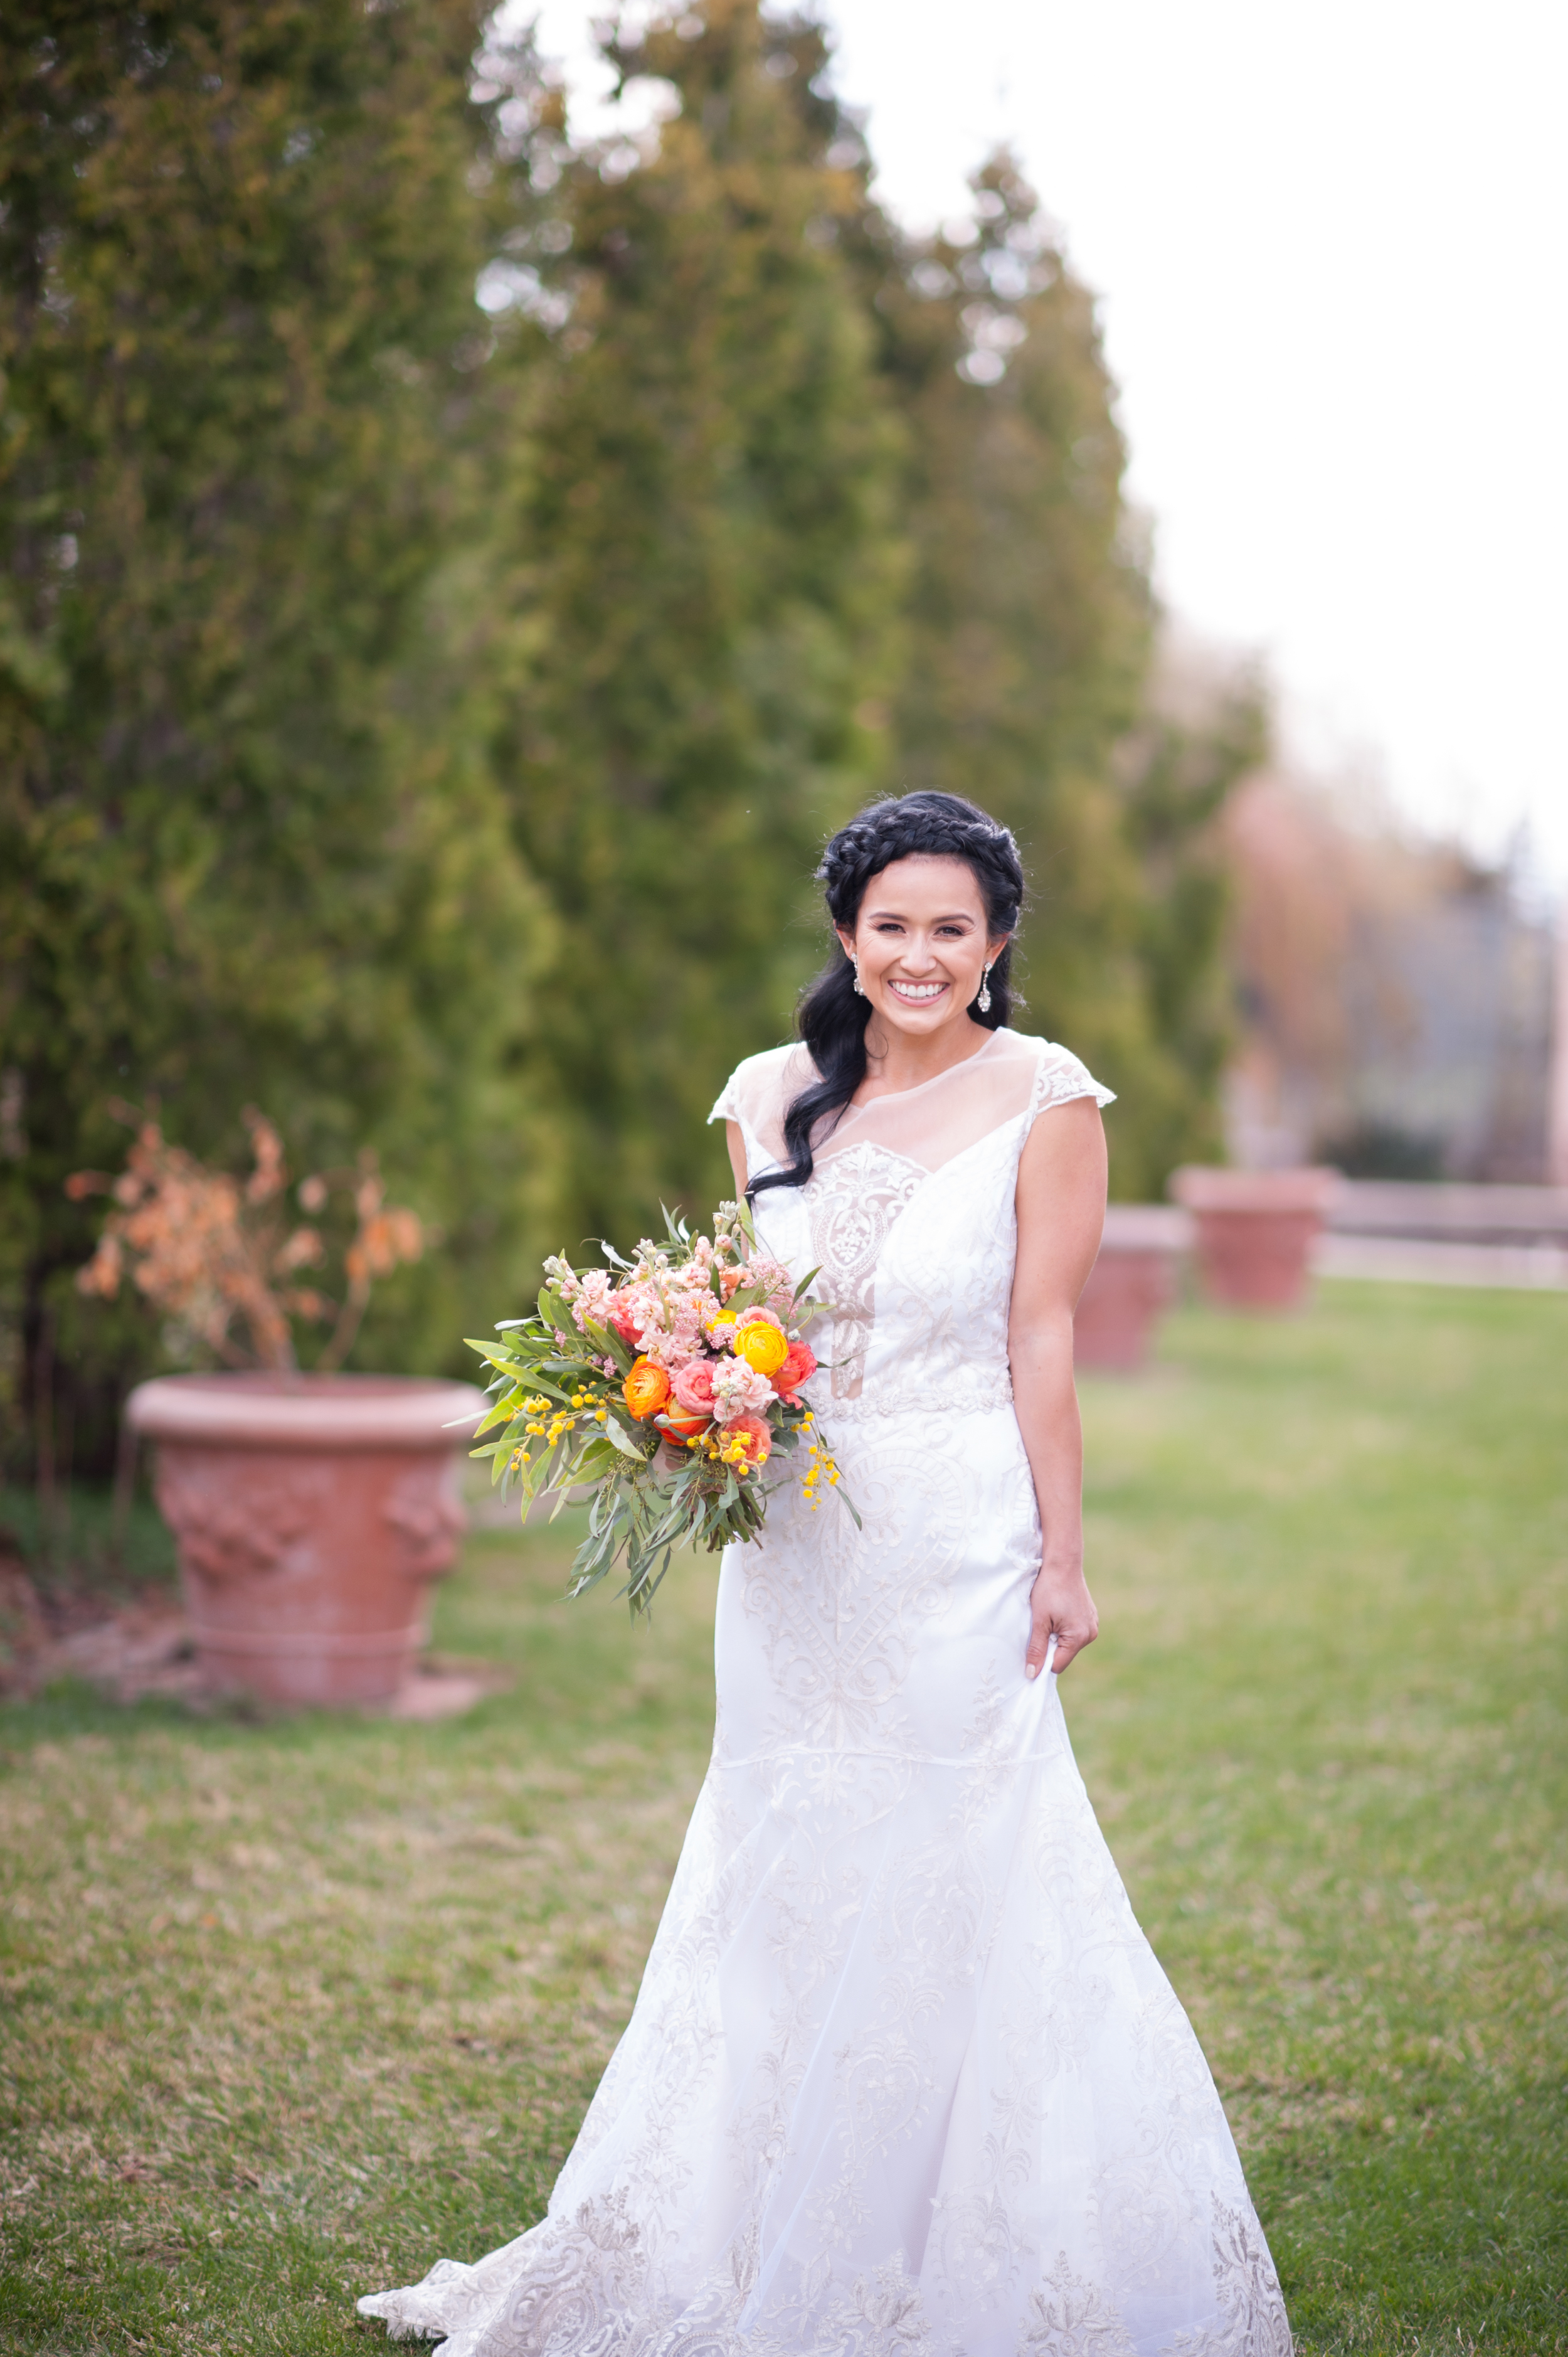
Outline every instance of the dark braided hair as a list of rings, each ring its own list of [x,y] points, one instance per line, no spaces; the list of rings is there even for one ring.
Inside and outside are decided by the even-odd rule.
[[[1010,981],[1012,941],[1025,897],[1025,876],[1012,833],[964,798],[940,791],[920,791],[875,802],[831,838],[817,871],[834,927],[854,932],[865,892],[875,877],[897,861],[915,855],[959,857],[971,867],[979,888],[990,937],[1008,936],[990,972],[988,1011],[972,1002],[968,1011],[975,1022],[993,1030],[1006,1026],[1014,1005]],[[849,1104],[866,1072],[865,1028],[871,1004],[855,992],[853,963],[836,942],[834,955],[807,990],[798,1009],[797,1027],[820,1076],[790,1102],[783,1125],[789,1167],[752,1179],[747,1196],[773,1186],[803,1186],[813,1173],[812,1133]]]

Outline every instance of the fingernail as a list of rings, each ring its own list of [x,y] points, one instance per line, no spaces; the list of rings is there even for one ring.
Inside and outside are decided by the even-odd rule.
[[[1031,1680],[1035,1679],[1037,1674],[1037,1666],[1031,1663],[1026,1665],[1026,1677]]]

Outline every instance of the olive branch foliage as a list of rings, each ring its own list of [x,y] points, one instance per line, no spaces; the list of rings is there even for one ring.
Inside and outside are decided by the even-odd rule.
[[[615,1329],[585,1315],[579,1327],[574,1308],[547,1283],[533,1315],[497,1321],[498,1342],[469,1339],[469,1345],[494,1372],[487,1388],[492,1402],[477,1430],[473,1458],[490,1459],[492,1483],[507,1494],[516,1485],[524,1516],[536,1496],[549,1496],[552,1522],[575,1491],[590,1488],[589,1529],[571,1566],[567,1595],[580,1598],[624,1561],[626,1598],[633,1619],[648,1614],[677,1546],[690,1545],[710,1551],[759,1538],[768,1497],[781,1485],[704,1446],[672,1458],[662,1427],[633,1415],[621,1385],[638,1356]],[[779,1399],[768,1411],[771,1451],[790,1458],[815,1425],[811,1409]],[[744,1281],[725,1296],[716,1258],[709,1280],[715,1297],[736,1313],[766,1303],[768,1286]],[[680,1265],[693,1256],[688,1222],[661,1206],[671,1259]],[[791,1305],[808,1320],[819,1307],[808,1291],[819,1270],[812,1268],[794,1287]],[[757,1241],[748,1211],[739,1209],[736,1238],[744,1257]],[[607,1242],[600,1247],[607,1265],[629,1275],[634,1265]],[[841,1484],[836,1493],[859,1528],[862,1519]],[[539,1402],[549,1403],[550,1423],[541,1425]]]

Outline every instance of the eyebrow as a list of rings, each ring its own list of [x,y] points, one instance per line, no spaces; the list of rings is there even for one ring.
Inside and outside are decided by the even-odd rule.
[[[873,909],[863,913],[866,921],[875,921],[880,919],[888,919],[905,922],[912,921],[906,913],[891,909]],[[935,923],[970,922],[974,923],[981,921],[972,911],[965,910],[940,915],[930,920]]]

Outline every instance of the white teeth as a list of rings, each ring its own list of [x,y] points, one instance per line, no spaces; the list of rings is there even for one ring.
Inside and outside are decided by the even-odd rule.
[[[906,997],[926,1000],[938,996],[947,985],[943,983],[921,985],[895,981],[889,986]]]

